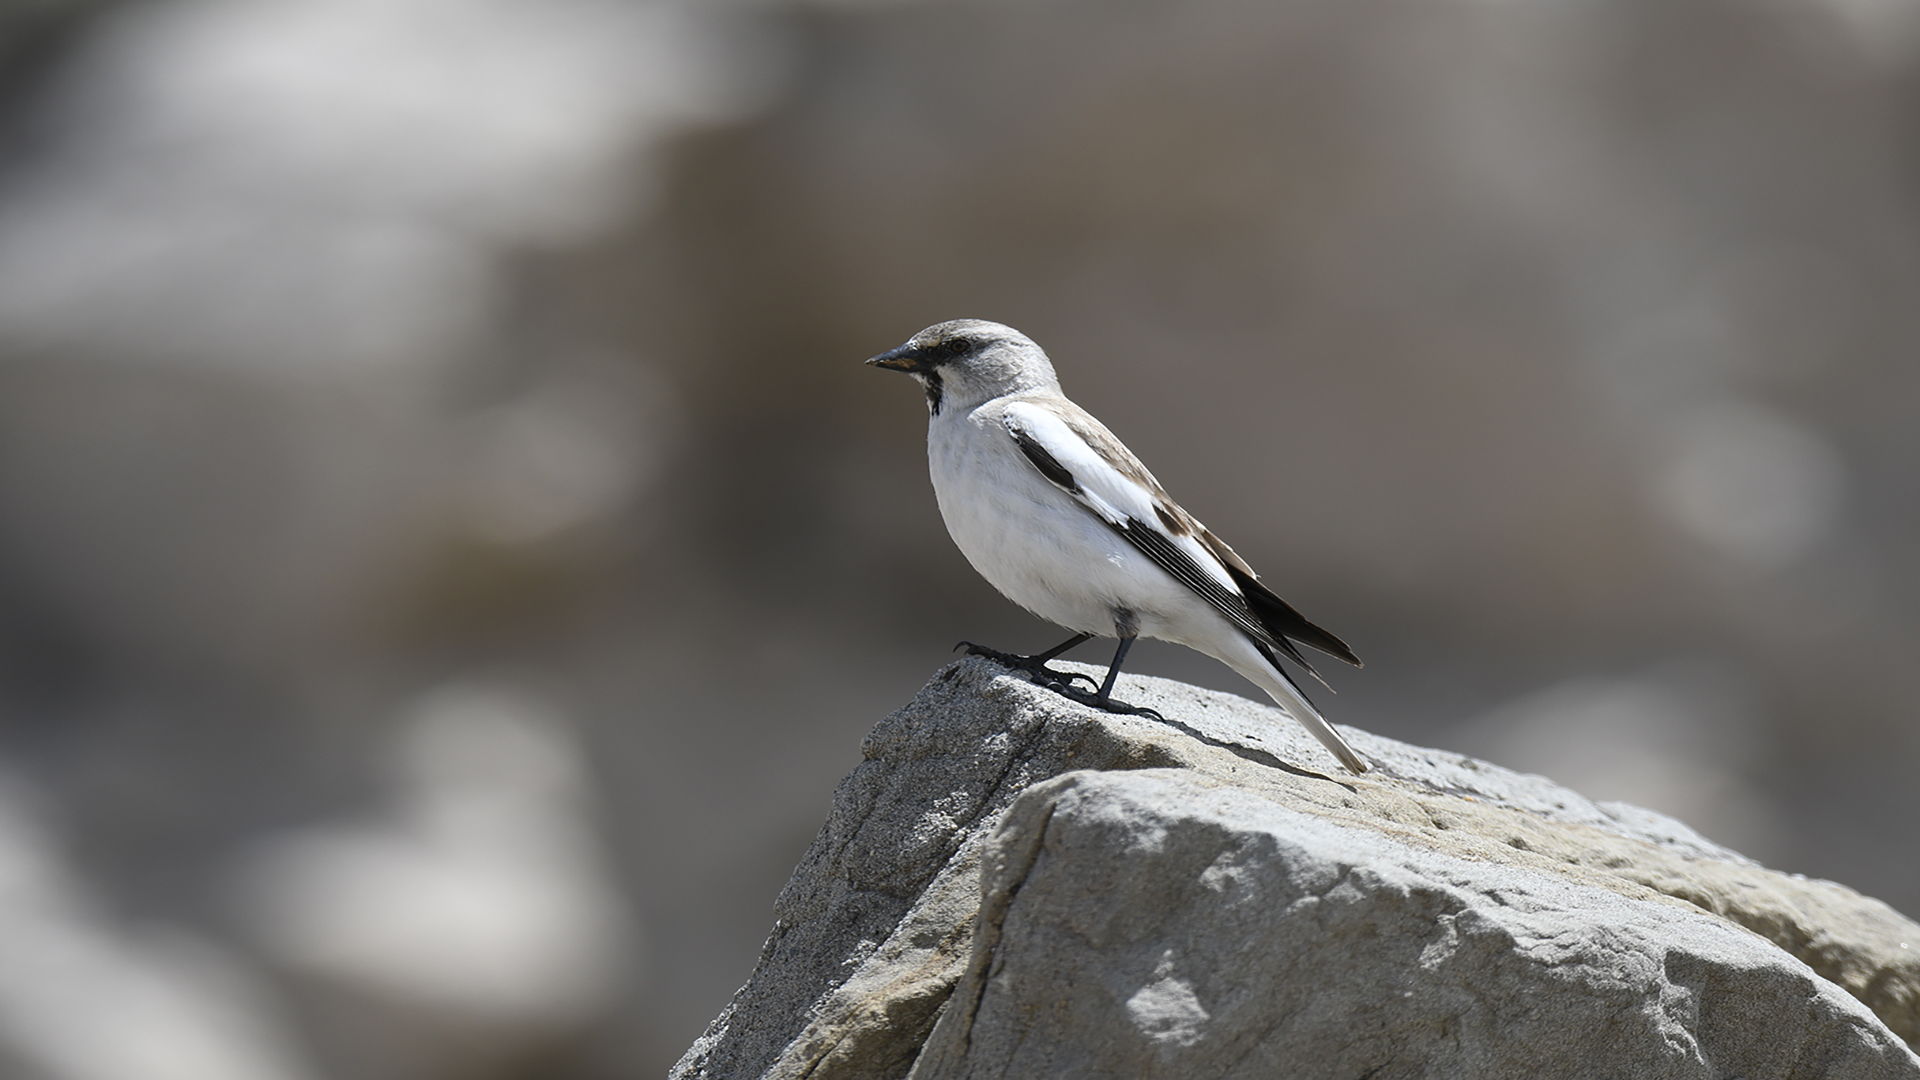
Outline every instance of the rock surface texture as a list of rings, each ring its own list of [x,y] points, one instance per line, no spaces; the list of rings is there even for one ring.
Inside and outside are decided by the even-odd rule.
[[[838,789],[828,820],[776,904],[776,923],[753,977],[674,1069],[675,1080],[772,1077],[944,1080],[963,1077],[1479,1077],[1920,1078],[1920,925],[1843,886],[1772,872],[1660,815],[1620,804],[1595,804],[1544,779],[1348,730],[1376,771],[1353,778],[1280,712],[1239,698],[1161,680],[1124,677],[1125,698],[1158,709],[1168,721],[1094,713],[976,658],[950,666],[866,738],[864,760]]]

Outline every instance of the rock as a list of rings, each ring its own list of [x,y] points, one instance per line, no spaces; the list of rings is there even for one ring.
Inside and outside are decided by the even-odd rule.
[[[1920,1062],[1906,1045],[1920,1036],[1920,926],[1842,886],[1772,872],[1656,813],[1588,800],[1541,778],[1348,730],[1377,770],[1352,778],[1274,708],[1164,680],[1124,677],[1125,697],[1159,710],[1169,721],[1094,713],[977,658],[951,665],[866,738],[862,762],[839,788],[827,822],[777,902],[775,926],[750,981],[674,1068],[673,1077],[947,1078],[973,1076],[1469,1075],[1479,1077],[1574,1075],[1920,1077]]]
[[[1650,902],[1527,868],[1467,859],[1279,806],[1262,795],[1202,780],[1180,769],[1130,773],[1073,772],[1032,788],[1012,805],[987,851],[983,903],[970,966],[911,1075],[917,1080],[975,1077],[1259,1077],[1286,1075],[1533,1077],[1612,1073],[1642,1077],[1910,1076],[1916,1061],[1857,1001],[1755,935],[1679,903]]]

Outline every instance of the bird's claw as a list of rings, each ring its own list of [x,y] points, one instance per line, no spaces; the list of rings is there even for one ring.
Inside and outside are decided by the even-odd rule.
[[[1166,717],[1151,708],[1136,706],[1110,698],[1102,698],[1098,692],[1100,682],[1085,673],[1056,671],[1035,657],[1006,653],[963,641],[955,645],[955,651],[964,650],[970,655],[986,658],[1029,675],[1035,683],[1083,705],[1113,714],[1141,716],[1164,722]],[[1075,679],[1085,679],[1090,689],[1083,691],[1072,684]]]
[[[1082,704],[1111,714],[1141,716],[1165,723],[1167,719],[1155,710],[1144,706],[1137,706],[1111,698],[1102,700],[1097,694],[1086,694],[1070,689],[1060,691],[1063,695]]]
[[[1059,671],[1046,666],[1045,662],[1035,657],[1009,653],[984,647],[968,641],[961,641],[955,647],[955,651],[965,650],[968,654],[989,659],[1008,667],[1028,673],[1038,685],[1071,695],[1074,679],[1085,679],[1091,688],[1099,685],[1097,681],[1084,673]]]

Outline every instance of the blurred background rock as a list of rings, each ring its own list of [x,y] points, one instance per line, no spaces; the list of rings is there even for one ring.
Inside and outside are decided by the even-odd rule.
[[[1722,0],[710,3],[592,0],[16,0],[0,11],[0,1067],[23,1080],[575,1078],[659,1075],[748,973],[781,885],[873,722],[916,690],[961,636],[1027,650],[1057,637],[992,594],[947,541],[926,482],[919,394],[859,363],[934,320],[970,315],[1014,323],[1051,350],[1070,392],[1127,438],[1182,500],[1368,660],[1325,705],[1335,720],[1549,774],[1590,794],[1662,808],[1776,867],[1839,880],[1920,914],[1920,355],[1920,5],[1910,0]],[[1249,694],[1226,669],[1175,647],[1145,646],[1138,668]]]

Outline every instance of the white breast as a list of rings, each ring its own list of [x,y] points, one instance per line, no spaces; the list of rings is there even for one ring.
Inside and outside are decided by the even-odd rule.
[[[1074,631],[1113,637],[1116,608],[1133,612],[1143,636],[1184,640],[1172,627],[1221,621],[1198,597],[1145,558],[1112,529],[1044,477],[1024,457],[1000,421],[999,411],[992,402],[970,412],[933,417],[929,429],[930,473],[941,513],[952,538],[973,567],[1006,597],[1039,616]]]

